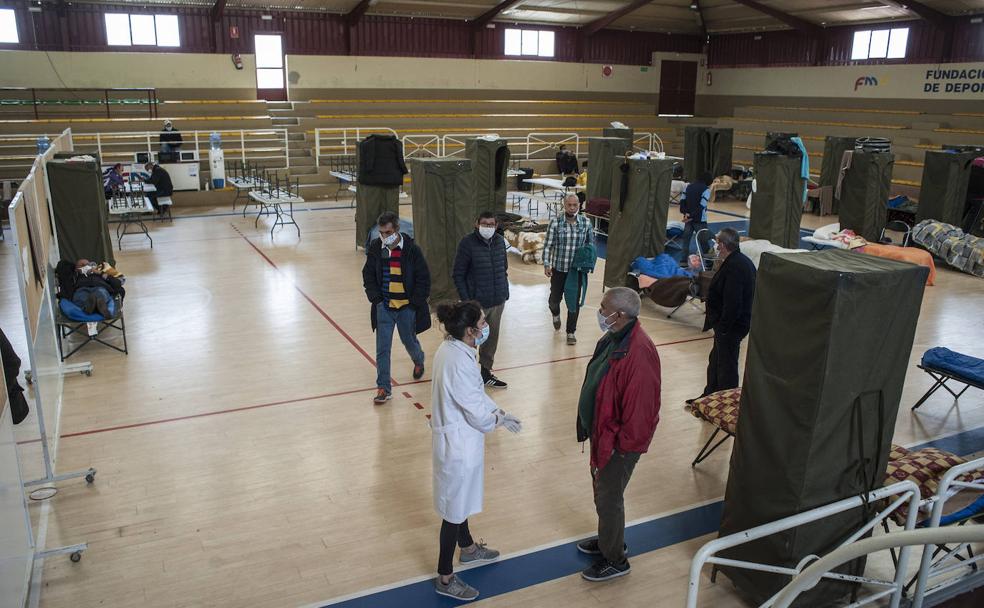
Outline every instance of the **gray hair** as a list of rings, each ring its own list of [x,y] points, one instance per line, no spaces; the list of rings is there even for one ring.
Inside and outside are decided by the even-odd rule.
[[[717,241],[719,246],[723,246],[728,252],[734,252],[739,248],[740,238],[738,232],[732,228],[724,228],[717,233]]]
[[[638,318],[641,307],[641,298],[637,292],[627,287],[614,287],[607,291],[604,297],[608,303],[608,308],[621,312],[628,317],[634,319]]]
[[[577,195],[573,193],[568,193],[564,198],[564,200],[565,204],[568,200],[573,199],[577,201],[580,206],[580,200]]]

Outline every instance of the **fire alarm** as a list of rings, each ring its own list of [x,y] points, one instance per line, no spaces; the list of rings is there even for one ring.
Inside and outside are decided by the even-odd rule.
[[[610,65],[606,65],[602,67],[602,75],[607,78],[612,76],[613,72],[613,67]]]

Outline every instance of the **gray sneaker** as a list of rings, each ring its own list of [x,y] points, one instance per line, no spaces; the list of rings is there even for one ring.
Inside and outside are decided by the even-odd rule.
[[[499,558],[500,552],[496,550],[487,548],[484,543],[477,543],[474,551],[470,553],[465,552],[464,550],[460,551],[460,563],[464,564],[471,563],[490,562]]]
[[[454,598],[458,600],[469,601],[476,599],[479,594],[478,590],[468,585],[456,576],[452,576],[451,580],[446,585],[442,583],[439,576],[435,581],[435,593]]]

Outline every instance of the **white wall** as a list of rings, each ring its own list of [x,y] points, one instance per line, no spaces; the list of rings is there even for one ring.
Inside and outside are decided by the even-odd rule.
[[[949,100],[969,101],[984,100],[984,63],[934,64],[809,67],[744,68],[711,69],[712,85],[706,85],[706,70],[702,70],[698,86],[698,95],[730,96],[820,97],[827,98]],[[951,78],[935,73],[941,70],[951,72],[967,72]],[[966,87],[963,91],[952,90],[952,86],[959,83]]]

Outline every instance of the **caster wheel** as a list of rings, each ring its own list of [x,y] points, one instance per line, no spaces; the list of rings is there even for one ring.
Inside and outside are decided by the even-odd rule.
[[[85,481],[90,484],[94,482],[95,477],[95,473],[90,473],[85,476]]]
[[[92,376],[92,371],[90,370],[88,370],[83,372],[85,376],[90,377]]]
[[[70,554],[70,560],[74,563],[76,563],[80,561],[82,557],[82,553],[78,551],[77,551]]]

